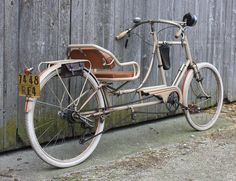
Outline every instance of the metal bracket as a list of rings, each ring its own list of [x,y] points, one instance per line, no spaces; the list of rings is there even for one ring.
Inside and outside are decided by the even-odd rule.
[[[84,64],[80,63],[70,63],[68,64],[63,64],[62,67],[60,74],[60,76],[65,77],[63,78],[67,77],[71,77],[74,76],[83,75]]]

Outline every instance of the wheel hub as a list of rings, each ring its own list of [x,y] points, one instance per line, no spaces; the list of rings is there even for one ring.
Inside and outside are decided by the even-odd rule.
[[[67,121],[67,122],[71,124],[80,123],[82,128],[93,128],[95,125],[94,121],[90,120],[90,119],[83,116],[78,113],[78,112],[70,110],[65,110],[67,111],[59,111],[58,114],[61,118]]]
[[[72,124],[76,122],[74,118],[73,119],[73,115],[74,111],[70,110],[65,110],[67,111],[58,111],[58,116],[63,119],[67,121],[68,123]]]

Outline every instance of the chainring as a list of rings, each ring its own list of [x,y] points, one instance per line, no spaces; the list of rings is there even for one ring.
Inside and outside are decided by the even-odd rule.
[[[169,112],[176,112],[176,111],[179,107],[180,103],[179,105],[179,98],[180,100],[179,95],[175,90],[173,93],[172,91],[169,95],[167,100],[166,107],[167,108]]]

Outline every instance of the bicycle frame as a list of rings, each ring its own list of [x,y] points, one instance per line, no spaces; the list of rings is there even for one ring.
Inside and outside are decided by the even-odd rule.
[[[151,32],[153,43],[151,62],[147,72],[142,82],[137,88],[131,89],[118,90],[112,93],[118,95],[127,94],[143,90],[144,89],[149,89],[154,88],[152,87],[143,87],[144,84],[148,78],[151,72],[153,65],[154,59],[156,59],[160,72],[162,84],[155,86],[158,90],[159,85],[161,89],[163,86],[167,86],[166,77],[165,71],[162,65],[162,63],[160,51],[159,46],[163,44],[174,45],[179,45],[183,47],[185,52],[186,57],[186,61],[180,68],[171,86],[173,86],[178,87],[185,74],[187,73],[188,69],[189,66],[194,67],[193,61],[188,41],[187,36],[183,34],[181,37],[181,41],[159,41],[155,30],[154,29],[153,24],[151,24]],[[113,107],[112,106],[108,104],[107,107],[100,112],[94,113],[93,116],[96,116],[110,113],[115,111],[119,111],[129,109],[134,110],[132,109],[148,106],[154,105],[158,104],[162,102],[161,100],[155,100],[157,101],[143,102],[134,104],[130,104],[121,106],[117,106]],[[179,23],[182,23],[180,22],[176,22],[165,20],[158,20],[157,23],[162,23],[174,25],[178,27],[179,29]],[[105,89],[106,85],[103,86],[103,89],[104,95],[107,101],[109,99],[110,95],[107,94]],[[179,103],[182,104],[182,102]],[[91,114],[91,112],[88,113]]]
[[[186,35],[184,35],[184,30],[182,26],[184,22],[171,21],[165,20],[160,20],[156,21],[145,21],[139,24],[134,26],[135,27],[141,24],[150,23],[151,27],[151,33],[153,44],[152,55],[150,64],[147,72],[143,80],[140,85],[136,88],[132,89],[122,89],[118,88],[118,90],[112,92],[113,95],[118,95],[133,93],[139,93],[143,90],[149,90],[155,88],[155,90],[161,89],[164,87],[168,88],[169,86],[167,86],[165,71],[162,64],[161,56],[159,46],[163,44],[174,45],[180,45],[184,48],[186,57],[186,62],[182,65],[177,74],[171,86],[174,87],[178,90],[180,98],[182,98],[182,91],[178,87],[183,77],[187,72],[188,67],[194,67],[189,45],[188,40]],[[89,115],[98,116],[110,113],[115,111],[119,111],[128,109],[132,110],[136,108],[154,105],[164,102],[158,99],[156,101],[144,102],[140,99],[140,103],[130,104],[119,106],[111,106],[109,99],[112,95],[109,95],[106,89],[108,87],[106,83],[102,83],[97,89],[102,89],[105,100],[105,107],[98,110],[100,111],[89,111],[82,113],[85,117],[89,114]],[[179,32],[181,30],[182,35],[181,36],[181,41],[159,41],[156,32],[154,28],[154,23],[160,23],[173,25],[179,28]],[[147,80],[151,72],[153,65],[154,59],[156,59],[160,72],[162,84],[151,87],[142,87]],[[58,69],[63,64],[74,62],[84,62],[89,60],[62,60],[60,61],[44,62],[40,63],[38,68],[40,71],[40,66],[45,63],[45,64],[52,65],[49,69]],[[121,63],[121,65],[126,64],[133,64],[138,67],[137,63],[131,62],[132,63],[126,62],[128,63]],[[101,47],[102,51],[110,52],[104,49],[104,51]],[[91,72],[91,68],[90,66],[89,72]],[[79,96],[76,100],[80,100]],[[179,103],[182,104],[182,102]],[[47,70],[50,71],[52,70]],[[139,71],[138,74],[139,76]]]

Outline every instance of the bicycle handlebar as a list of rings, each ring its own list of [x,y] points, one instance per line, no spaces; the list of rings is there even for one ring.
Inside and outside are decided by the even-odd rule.
[[[134,29],[143,24],[144,24],[148,23],[152,25],[153,24],[160,23],[164,24],[168,24],[173,25],[179,28],[178,32],[176,32],[175,37],[175,38],[179,38],[179,37],[183,31],[183,29],[186,25],[186,22],[177,21],[163,20],[159,19],[161,20],[150,20],[142,21],[138,23],[134,23],[136,24],[134,25],[130,28],[120,33],[115,37],[117,41],[118,40],[123,39],[126,35]]]
[[[129,32],[129,30],[125,30],[125,31],[119,33],[115,38],[117,40],[123,39]]]

